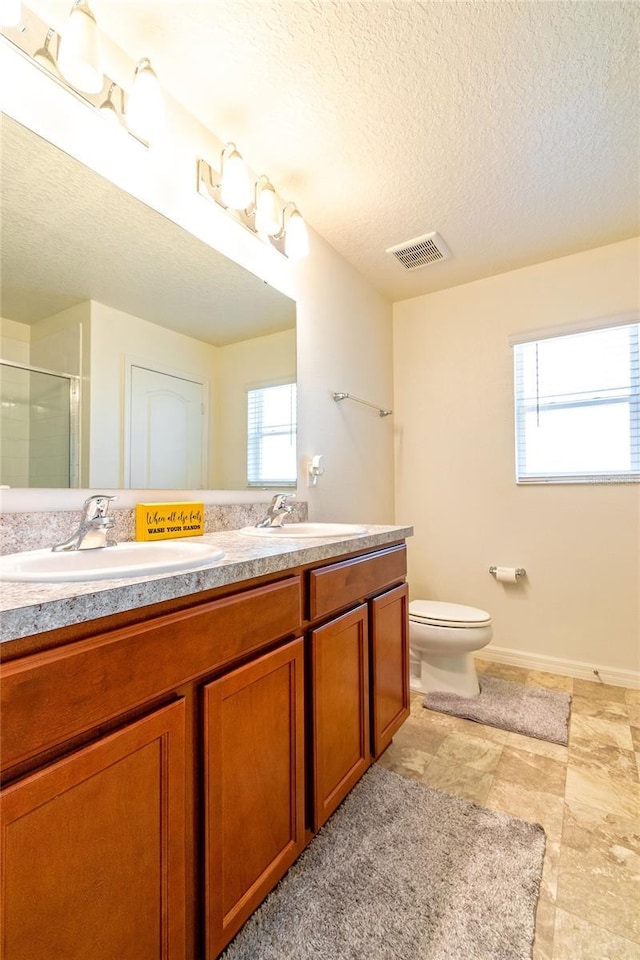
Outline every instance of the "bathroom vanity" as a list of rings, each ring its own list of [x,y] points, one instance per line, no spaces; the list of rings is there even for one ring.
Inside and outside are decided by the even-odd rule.
[[[23,635],[3,643],[0,682],[2,718],[2,958],[16,960],[214,960],[402,725],[409,712],[408,636],[405,527],[373,527],[366,536],[311,543],[247,543],[237,534],[217,535],[227,556],[209,570],[92,587],[84,583],[36,592],[39,602],[7,619],[8,629]],[[29,616],[42,617],[43,632],[24,634]],[[92,602],[101,616],[88,618]]]

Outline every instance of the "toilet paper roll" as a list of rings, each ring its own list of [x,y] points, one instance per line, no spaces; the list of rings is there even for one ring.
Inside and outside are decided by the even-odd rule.
[[[517,581],[516,568],[511,567],[497,566],[496,569],[495,576],[497,581],[505,583],[516,583]]]

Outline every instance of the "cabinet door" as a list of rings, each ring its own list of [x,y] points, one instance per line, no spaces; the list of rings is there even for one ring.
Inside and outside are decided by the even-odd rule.
[[[0,813],[2,852],[1,955],[4,960],[152,960],[185,960],[184,702],[177,701],[8,787],[0,796]]]
[[[322,626],[311,631],[311,655],[313,703],[313,764],[314,830],[319,829],[370,765],[369,720],[369,691],[367,629],[367,605],[363,604],[352,611]]]
[[[208,684],[204,689],[205,809],[205,877],[206,957],[216,957],[301,852],[304,846],[304,644],[300,638]]]
[[[384,751],[399,728],[410,714],[408,622],[408,588],[406,584],[371,600],[371,661],[372,751],[375,759]]]

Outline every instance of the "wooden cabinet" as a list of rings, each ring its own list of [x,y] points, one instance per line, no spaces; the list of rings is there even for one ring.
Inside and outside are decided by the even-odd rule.
[[[193,960],[202,956],[202,840],[200,806],[203,769],[212,769],[212,760],[203,764],[199,746],[205,741],[215,764],[218,724],[214,717],[203,732],[202,697],[212,709],[216,675],[246,678],[252,708],[259,712],[271,695],[279,710],[287,690],[292,705],[285,721],[292,726],[290,740],[283,741],[277,724],[269,733],[295,765],[290,803],[296,806],[294,859],[303,843],[304,780],[303,767],[304,736],[302,646],[300,640],[290,662],[261,685],[255,677],[261,658],[244,668],[237,666],[300,633],[302,614],[301,576],[284,575],[281,579],[132,625],[108,630],[0,665],[0,706],[3,721],[2,770],[6,787],[0,797],[4,869],[0,874],[0,904],[3,920],[0,960]],[[275,761],[276,743],[269,749],[265,739],[272,716],[266,710],[252,733],[256,748],[263,748],[268,765]],[[234,768],[226,756],[221,775],[233,785]],[[218,870],[212,901],[219,902],[223,889]],[[232,831],[226,838],[226,864],[235,838]],[[270,879],[265,865],[264,893]],[[246,854],[238,844],[238,860]]]
[[[312,753],[311,777],[313,802],[312,825],[317,832],[373,761],[384,751],[409,713],[408,589],[406,582],[387,590],[389,585],[403,581],[406,574],[406,551],[404,547],[393,547],[374,554],[332,564],[309,572],[309,609],[311,618],[325,616],[348,606],[353,608],[310,630]]]
[[[371,735],[372,752],[375,759],[389,746],[394,735],[410,714],[408,623],[408,586],[404,584],[370,600]]]
[[[312,708],[313,778],[313,830],[317,831],[337,807],[371,763],[369,736],[369,688],[367,606],[364,604],[312,631],[310,635]]]
[[[0,954],[4,960],[120,960],[135,956],[136,960],[185,960],[185,808],[184,701],[178,700],[10,786],[0,794],[1,854],[3,869]]]
[[[204,686],[204,770],[206,958],[215,958],[299,855],[305,844],[304,742],[305,730],[304,703],[304,643],[300,638]]]
[[[408,713],[408,671],[406,549],[395,546],[286,570],[278,575],[151,608],[90,625],[77,624],[57,634],[55,643],[0,664],[0,709],[3,720],[0,876],[0,960],[214,960],[393,736]]]

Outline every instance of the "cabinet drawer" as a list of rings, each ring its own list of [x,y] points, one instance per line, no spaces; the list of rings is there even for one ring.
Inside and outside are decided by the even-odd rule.
[[[18,763],[173,690],[191,680],[214,671],[274,641],[298,633],[301,623],[301,578],[290,577],[284,580],[133,626],[102,634],[55,649],[12,661],[0,668],[0,708],[3,720],[2,769],[6,769]]]
[[[406,546],[399,546],[384,550],[376,554],[332,564],[310,572],[309,579],[309,619],[314,620],[358,602],[406,578]]]

